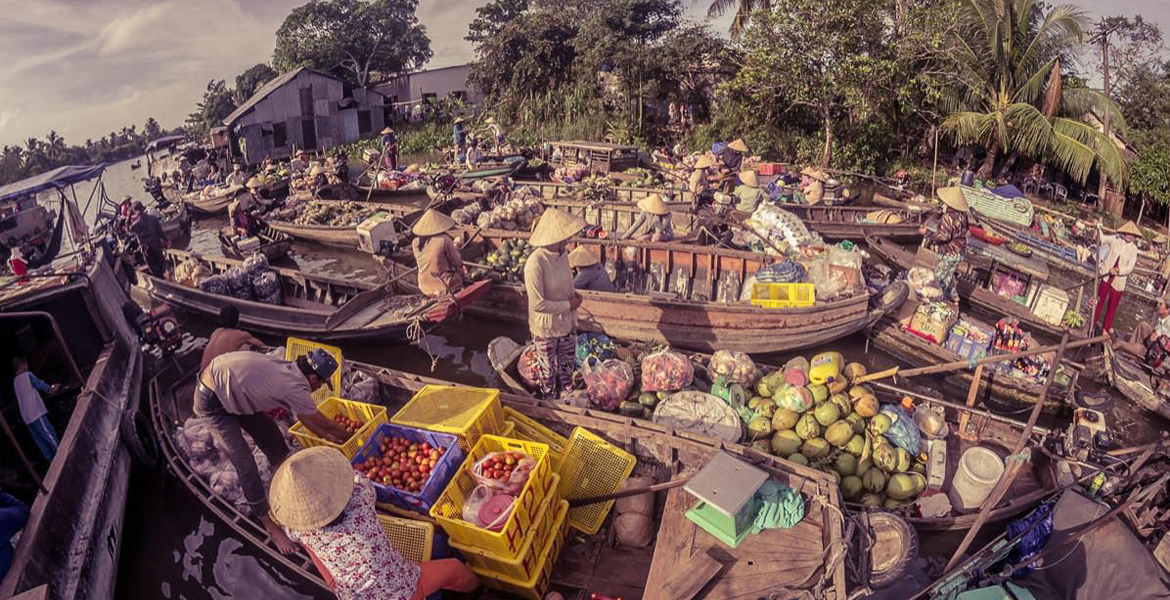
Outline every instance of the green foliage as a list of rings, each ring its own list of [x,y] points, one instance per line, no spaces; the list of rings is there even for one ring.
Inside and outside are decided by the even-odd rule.
[[[499,34],[508,23],[522,16],[529,7],[529,0],[494,0],[476,9],[476,18],[469,24],[469,32],[465,39],[477,46],[486,43],[493,37]]]
[[[734,6],[735,14],[729,27],[729,32],[733,38],[740,38],[751,19],[754,12],[758,10],[765,11],[770,10],[772,2],[768,0],[712,0],[707,12],[708,17],[714,18],[722,16]]]
[[[1129,188],[1132,193],[1137,194],[1164,205],[1170,205],[1170,145],[1161,142],[1160,144],[1143,149],[1138,159],[1131,164],[1131,176]]]
[[[23,148],[18,145],[4,146],[0,151],[0,186],[68,164],[88,164],[116,162],[142,154],[146,145],[153,139],[170,133],[160,127],[156,119],[151,117],[146,120],[143,130],[139,132],[136,126],[124,127],[118,132],[113,131],[95,141],[89,138],[84,145],[68,145],[64,138],[55,131],[50,131],[43,140],[34,137],[27,139]]]
[[[236,76],[235,81],[235,88],[233,96],[237,105],[242,104],[248,99],[262,86],[269,81],[277,77],[278,73],[272,67],[265,63],[260,63],[250,67],[242,73]]]
[[[417,0],[313,0],[291,12],[277,31],[273,65],[282,72],[301,66],[308,66],[332,73],[362,87],[369,85],[375,73],[390,77],[407,72],[426,63],[431,57],[430,41],[423,26],[419,24],[416,16]]]
[[[1137,66],[1129,77],[1120,85],[1114,88],[1114,95],[1128,124],[1133,130],[1146,131],[1170,129],[1170,61],[1156,61]]]
[[[441,121],[432,121],[395,126],[395,133],[398,139],[399,157],[430,154],[441,151],[452,143],[453,120],[449,119]],[[343,152],[352,160],[359,160],[366,149],[380,150],[380,135],[338,146],[336,150]]]
[[[199,133],[207,133],[210,129],[222,125],[222,121],[236,109],[237,105],[234,100],[232,90],[228,88],[224,80],[211,80],[207,85],[201,102],[197,104],[196,111],[188,115],[186,122],[192,131]]]

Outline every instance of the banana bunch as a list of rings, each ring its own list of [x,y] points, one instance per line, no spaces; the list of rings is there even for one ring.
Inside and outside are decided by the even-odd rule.
[[[1084,324],[1084,316],[1074,310],[1067,310],[1062,320],[1063,325],[1071,329],[1078,329]]]

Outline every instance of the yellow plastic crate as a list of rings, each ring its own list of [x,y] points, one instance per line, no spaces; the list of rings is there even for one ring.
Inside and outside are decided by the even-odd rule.
[[[306,355],[311,349],[320,348],[325,350],[338,362],[338,368],[330,379],[333,386],[331,391],[328,386],[323,386],[311,394],[316,403],[320,404],[330,397],[341,393],[341,381],[343,362],[343,357],[340,348],[288,336],[285,347],[285,360],[292,362],[301,356]]]
[[[465,452],[471,449],[483,434],[498,435],[504,430],[504,414],[499,400],[500,390],[462,386],[425,385],[391,419],[391,423],[457,435]]]
[[[434,503],[430,512],[449,536],[449,541],[491,552],[501,557],[518,557],[525,542],[536,526],[539,509],[545,498],[557,494],[558,481],[553,474],[548,445],[485,434],[468,454],[467,458],[448,486]],[[493,452],[522,452],[533,457],[537,463],[517,498],[516,504],[501,531],[490,531],[463,520],[463,503],[478,485],[470,470],[480,459]]]
[[[813,306],[816,300],[815,295],[815,286],[810,283],[754,283],[752,289],[751,304],[767,308],[782,308],[805,307]]]
[[[317,437],[312,433],[298,420],[289,429],[290,434],[305,448],[322,445],[339,449],[347,458],[352,459],[372,435],[379,425],[387,423],[387,409],[382,406],[353,401],[335,397],[331,397],[318,405],[318,410],[331,420],[340,413],[348,418],[363,421],[364,425],[343,444],[339,445]]]
[[[376,514],[379,524],[396,550],[405,558],[410,561],[419,562],[431,560],[432,555],[434,532],[434,525],[428,522],[421,521],[381,514]]]
[[[521,439],[548,444],[554,465],[559,464],[568,440],[563,436],[525,415],[509,407],[503,408],[506,421],[512,423],[514,427],[514,437]]]
[[[637,462],[634,456],[581,427],[577,427],[573,430],[561,462],[555,469],[561,476],[560,495],[567,500],[591,497],[615,492],[619,490],[632,471]],[[613,500],[602,503],[595,503],[570,509],[568,517],[569,525],[587,534],[597,533],[607,516],[614,502]]]
[[[451,541],[450,545],[462,553],[467,565],[494,576],[504,576],[517,581],[526,581],[539,571],[539,560],[541,551],[547,544],[560,503],[568,503],[551,494],[543,502],[538,512],[534,529],[521,548],[519,555],[515,557],[497,555],[473,546],[468,546]]]
[[[530,600],[542,600],[548,591],[552,573],[567,536],[567,523],[568,501],[560,501],[553,525],[553,532],[538,559],[538,571],[526,580],[517,580],[506,576],[489,573],[472,566],[470,568],[479,575],[486,586]]]

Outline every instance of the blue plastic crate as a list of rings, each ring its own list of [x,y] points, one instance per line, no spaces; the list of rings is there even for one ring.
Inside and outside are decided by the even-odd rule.
[[[979,344],[967,337],[950,333],[945,343],[945,347],[958,355],[962,359],[975,360],[988,356],[988,349],[987,345]]]
[[[414,493],[398,489],[393,486],[374,481],[378,502],[389,503],[401,508],[426,515],[434,503],[463,463],[465,455],[458,443],[458,437],[452,434],[434,432],[392,424],[382,424],[376,429],[371,437],[351,461],[354,466],[378,454],[378,445],[384,438],[401,437],[420,443],[424,442],[445,451],[432,470],[430,477],[420,492]]]

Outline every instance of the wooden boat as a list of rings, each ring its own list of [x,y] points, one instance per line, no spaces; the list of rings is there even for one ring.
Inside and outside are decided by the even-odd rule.
[[[356,226],[309,225],[275,219],[267,219],[266,224],[274,230],[299,239],[309,240],[325,244],[355,249],[359,244],[359,236]],[[391,217],[403,220],[404,225],[411,223],[422,211],[418,207],[375,203],[355,202],[361,206],[385,213]],[[326,200],[312,200],[317,203],[330,204],[355,203],[352,201]]]
[[[229,205],[236,197],[236,189],[229,187],[218,187],[211,193],[204,197],[201,192],[193,192],[184,196],[182,200],[194,215],[203,217],[214,216],[225,213]]]
[[[918,240],[922,238],[919,229],[926,221],[928,213],[905,209],[892,209],[883,214],[888,215],[889,220],[898,220],[898,223],[882,223],[869,221],[876,209],[868,207],[805,205],[783,204],[778,206],[800,217],[808,228],[817,232],[826,240],[838,240],[847,239],[858,240],[870,236],[878,236],[901,240]]]
[[[379,285],[308,274],[298,270],[273,267],[281,278],[282,306],[215,294],[152,276],[144,270],[139,270],[137,287],[156,300],[211,317],[215,317],[226,303],[239,308],[241,328],[261,333],[282,336],[292,335],[325,341],[346,341],[375,340],[381,343],[407,343],[424,331],[457,314],[484,294],[491,285],[475,284],[460,291],[452,298],[437,299],[410,293],[397,293]],[[232,267],[243,265],[239,260],[209,257],[176,250],[166,250],[167,259],[173,266],[191,258],[203,264],[214,274],[223,273]]]
[[[260,246],[247,250],[241,250],[238,245],[239,238],[235,235],[234,227],[226,226],[220,229],[218,233],[221,249],[226,256],[238,259],[243,259],[256,252],[263,254],[268,260],[274,260],[287,256],[291,248],[292,236],[274,229],[266,225],[255,236],[260,239]]]
[[[691,205],[693,201],[693,194],[687,189],[670,187],[658,188],[653,188],[622,186],[615,185],[611,189],[615,201],[620,202],[633,203],[651,194],[658,194],[670,205]],[[555,182],[529,181],[516,180],[515,188],[528,187],[533,189],[541,196],[548,199],[576,199],[581,189],[580,185]]]
[[[182,236],[190,236],[192,217],[185,202],[179,202],[179,213],[173,217],[160,220],[160,223],[167,238],[176,238]]]
[[[572,239],[570,247],[583,246],[600,255],[602,264],[611,265],[619,274],[619,287],[638,291],[627,293],[581,291],[584,301],[578,312],[578,326],[585,330],[603,332],[615,338],[641,341],[662,341],[678,347],[709,351],[720,349],[757,353],[784,351],[819,345],[863,329],[886,311],[869,307],[870,293],[859,286],[852,296],[803,307],[770,309],[739,301],[744,283],[755,271],[770,263],[773,258],[763,254],[681,244],[585,239]],[[527,301],[522,283],[503,283],[495,285],[485,299],[468,309],[476,315],[517,323],[527,323]],[[464,256],[475,263],[505,240],[526,239],[527,233],[484,229],[464,250]],[[400,273],[408,267],[393,265],[394,274]]]
[[[375,188],[359,183],[354,183],[353,187],[356,192],[356,199],[360,201],[367,201],[399,202],[419,200],[427,196],[427,189],[405,189],[395,190]]]
[[[604,412],[534,401],[501,393],[502,405],[563,436],[578,425],[637,456],[636,475],[665,481],[691,475],[719,451],[757,465],[775,480],[799,491],[806,500],[805,517],[791,529],[774,529],[748,536],[736,549],[726,547],[683,515],[696,501],[680,487],[662,493],[666,504],[657,520],[657,543],[647,548],[612,547],[612,517],[595,536],[574,535],[574,543],[566,545],[551,574],[551,586],[568,594],[601,594],[613,597],[656,599],[676,598],[666,591],[665,584],[676,577],[692,555],[710,551],[723,565],[719,573],[710,577],[703,597],[707,600],[743,599],[745,590],[751,590],[752,597],[797,591],[810,597],[845,599],[856,585],[845,576],[859,555],[847,534],[859,535],[842,510],[834,479],[825,473],[783,461],[747,447]],[[194,367],[199,355],[184,357],[185,370],[169,372],[151,385],[150,416],[171,472],[185,484],[204,505],[254,550],[320,588],[322,597],[330,593],[305,554],[284,557],[268,539],[261,524],[243,515],[212,492],[209,483],[196,473],[178,449],[172,432],[190,415]],[[451,383],[381,367],[346,361],[351,366],[373,377],[379,384],[377,403],[388,406],[392,413],[423,385]],[[484,596],[492,598],[510,597],[490,590]],[[864,579],[868,580],[868,566],[857,565]]]
[[[524,167],[526,160],[522,155],[516,155],[505,159],[502,163],[481,167],[451,174],[458,180],[463,181],[467,181],[492,177],[502,177],[511,176]]]
[[[898,358],[911,366],[918,367],[967,360],[943,345],[932,343],[913,333],[907,331],[892,317],[888,316],[879,320],[875,326],[869,330],[868,336],[878,348]],[[990,397],[1012,408],[1029,407],[1033,405],[1042,392],[1043,384],[1031,379],[985,369],[980,387],[979,397],[984,398]],[[1067,383],[1061,384],[1059,375],[1045,401],[1045,411],[1058,414],[1067,404],[1066,400],[1075,392],[1079,370],[1065,367],[1064,372],[1068,379]],[[941,381],[957,393],[966,394],[973,378],[973,370],[964,370],[951,373]],[[965,317],[970,322],[990,328],[974,319]]]
[[[1060,339],[1066,328],[1054,326],[1036,316],[1028,307],[1013,300],[1002,296],[963,277],[958,277],[956,281],[959,294],[972,309],[988,317],[997,319],[1004,316],[1008,316],[1018,319],[1026,329],[1047,339]],[[870,250],[893,265],[903,269],[909,269],[915,266],[917,255],[904,247],[889,240],[878,237],[866,236],[865,241]]]
[[[1107,344],[1103,355],[1104,363],[1104,371],[1110,384],[1128,400],[1141,408],[1166,419],[1170,419],[1170,387],[1164,379],[1152,373],[1140,360],[1123,351],[1119,351]]]

